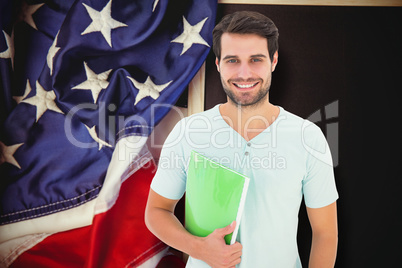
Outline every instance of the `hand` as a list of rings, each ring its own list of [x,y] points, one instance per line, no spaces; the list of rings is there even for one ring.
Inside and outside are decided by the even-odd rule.
[[[236,222],[234,221],[229,225],[223,228],[217,229],[212,233],[203,239],[203,245],[200,250],[200,256],[193,256],[202,260],[212,267],[214,268],[233,267],[241,262],[242,249],[242,245],[237,242],[232,245],[227,245],[225,242],[224,237],[229,234],[233,232],[235,228]]]

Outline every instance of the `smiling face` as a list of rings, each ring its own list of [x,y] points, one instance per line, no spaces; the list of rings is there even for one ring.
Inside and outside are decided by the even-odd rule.
[[[251,106],[259,104],[263,102],[268,102],[268,94],[271,83],[271,75],[275,68],[277,63],[278,54],[275,52],[272,63],[269,56],[267,39],[255,34],[242,34],[224,33],[221,38],[221,59],[216,61],[217,66],[221,79],[224,90],[228,97],[228,101],[236,105],[247,106]]]

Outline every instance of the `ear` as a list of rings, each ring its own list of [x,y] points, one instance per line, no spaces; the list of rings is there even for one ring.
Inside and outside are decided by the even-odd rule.
[[[219,60],[216,56],[216,61],[215,62],[217,69],[218,72],[220,72],[219,61]]]
[[[278,51],[276,51],[273,56],[272,65],[271,63],[272,72],[274,71],[277,65],[278,61]]]

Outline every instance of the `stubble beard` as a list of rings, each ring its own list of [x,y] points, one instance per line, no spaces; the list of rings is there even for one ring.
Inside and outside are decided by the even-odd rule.
[[[230,79],[225,82],[221,76],[222,85],[225,92],[228,97],[229,101],[240,108],[253,108],[262,104],[265,100],[269,92],[271,84],[271,77],[268,76],[266,81],[263,85],[263,79],[250,79],[246,80],[240,79]],[[261,85],[261,87],[254,97],[250,98],[249,96],[254,92],[246,92],[240,93],[240,96],[236,96],[236,94],[231,90],[229,85],[238,82],[259,82]]]

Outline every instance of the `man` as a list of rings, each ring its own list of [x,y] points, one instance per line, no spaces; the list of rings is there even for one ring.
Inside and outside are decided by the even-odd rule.
[[[213,31],[214,42],[213,47],[216,57],[216,65],[221,77],[222,84],[227,96],[227,102],[202,113],[183,119],[176,125],[165,142],[160,159],[159,167],[151,186],[145,217],[148,228],[163,241],[173,247],[190,255],[187,267],[271,267],[280,268],[301,267],[296,240],[298,216],[301,201],[304,196],[313,235],[309,267],[334,267],[337,247],[337,229],[336,202],[338,195],[335,186],[332,163],[326,140],[319,128],[308,121],[304,120],[269,102],[269,90],[271,83],[271,75],[278,62],[278,30],[270,19],[258,13],[243,11],[225,16]],[[187,232],[174,214],[175,205],[185,192],[187,163],[192,149],[251,178],[242,221],[216,230],[207,237],[196,237]],[[224,236],[233,232],[236,224],[240,224],[236,244],[226,246]]]

